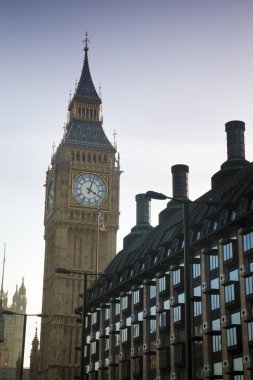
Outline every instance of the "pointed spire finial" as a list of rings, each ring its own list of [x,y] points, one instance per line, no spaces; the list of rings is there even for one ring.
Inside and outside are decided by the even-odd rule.
[[[88,34],[86,31],[85,35],[85,39],[82,41],[84,45],[84,50],[87,55],[87,51],[89,50],[88,44],[90,43],[90,40],[88,38]]]

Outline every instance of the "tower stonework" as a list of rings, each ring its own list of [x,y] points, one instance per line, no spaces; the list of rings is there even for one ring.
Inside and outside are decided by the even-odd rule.
[[[69,118],[63,138],[52,158],[51,165],[46,174],[45,225],[45,251],[42,314],[48,314],[49,318],[42,318],[39,366],[39,380],[68,380],[79,374],[80,358],[80,352],[76,348],[81,344],[81,325],[77,323],[74,311],[81,303],[80,295],[83,291],[83,276],[76,274],[62,274],[56,273],[56,268],[65,268],[81,271],[102,272],[116,253],[116,237],[119,224],[119,183],[120,173],[119,160],[116,156],[116,148],[109,141],[102,127],[101,100],[94,87],[90,73],[88,61],[88,41],[87,34],[84,43],[84,61],[80,79],[76,88],[75,93],[69,104]],[[99,217],[101,213],[104,218],[105,231],[99,231]],[[88,276],[88,287],[94,280],[94,276]]]

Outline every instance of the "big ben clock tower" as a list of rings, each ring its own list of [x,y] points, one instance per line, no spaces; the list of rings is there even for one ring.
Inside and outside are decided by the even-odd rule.
[[[63,138],[52,158],[50,167],[47,172],[46,181],[45,224],[45,251],[43,293],[42,313],[47,314],[49,318],[42,318],[40,349],[39,371],[41,380],[69,380],[78,374],[80,362],[80,354],[75,347],[80,346],[81,336],[80,324],[77,324],[74,310],[81,302],[80,297],[83,287],[83,276],[75,274],[64,275],[56,273],[56,268],[62,267],[82,271],[103,271],[106,266],[116,254],[116,238],[119,221],[119,180],[120,174],[119,161],[116,157],[116,149],[109,141],[102,127],[101,100],[96,91],[91,78],[88,61],[88,39],[86,34],[84,45],[84,61],[80,79],[76,88],[75,93],[69,104],[69,118]],[[98,210],[104,214],[105,231],[99,233],[98,239]]]

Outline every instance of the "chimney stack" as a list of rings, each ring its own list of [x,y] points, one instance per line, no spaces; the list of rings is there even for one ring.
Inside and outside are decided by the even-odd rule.
[[[235,120],[233,121],[228,122],[225,124],[225,128],[227,135],[227,159],[230,160],[244,160],[245,158],[245,148],[244,139],[245,123],[242,121]]]
[[[182,164],[178,164],[171,167],[172,179],[172,184],[173,198],[184,200],[184,199],[188,198],[188,180],[189,166]],[[182,210],[182,203],[172,200],[167,203],[167,208],[160,212],[159,217],[159,223],[164,223],[171,217],[180,210]]]
[[[136,225],[132,228],[130,233],[123,239],[123,247],[124,249],[128,247],[135,239],[143,235],[152,229],[152,227],[150,224],[150,205],[151,199],[147,198],[146,194],[139,194],[135,196],[136,202]]]
[[[186,165],[182,164],[178,164],[171,167],[172,176],[173,188],[173,198],[177,198],[182,199],[188,198],[188,179],[189,167]]]
[[[136,200],[136,225],[143,225],[150,224],[150,201],[145,194],[137,194],[135,198]]]
[[[245,147],[244,140],[245,122],[237,120],[226,122],[225,126],[225,130],[227,134],[227,160],[221,165],[221,169],[216,173],[212,176],[211,180],[212,184],[212,188],[219,185],[220,186],[226,179],[232,175],[237,171],[242,169],[250,163],[245,159]]]

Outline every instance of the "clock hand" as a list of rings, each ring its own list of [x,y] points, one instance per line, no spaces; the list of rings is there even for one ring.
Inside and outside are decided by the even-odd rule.
[[[92,193],[91,189],[94,182],[95,176],[93,176],[91,183],[89,188],[87,188],[89,194],[91,191]]]

